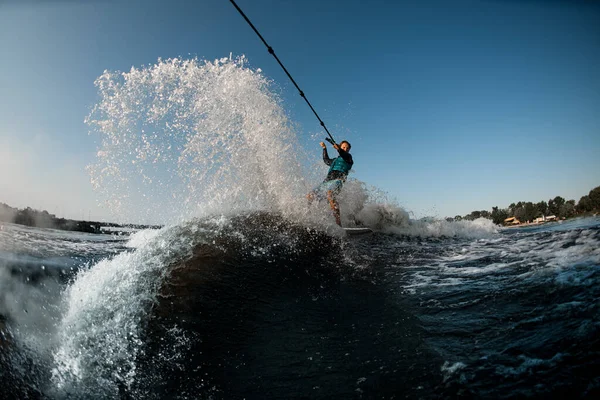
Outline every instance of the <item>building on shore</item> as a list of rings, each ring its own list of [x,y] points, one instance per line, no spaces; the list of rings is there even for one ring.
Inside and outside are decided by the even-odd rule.
[[[504,224],[505,226],[510,225],[519,225],[521,222],[515,217],[509,217],[511,218],[507,218],[504,220]]]

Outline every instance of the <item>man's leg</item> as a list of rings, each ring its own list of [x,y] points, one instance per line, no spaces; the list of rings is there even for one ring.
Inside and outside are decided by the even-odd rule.
[[[341,220],[340,215],[339,206],[337,202],[333,193],[330,189],[327,193],[327,195],[331,209],[333,210],[333,212],[336,222],[340,227],[341,225]]]

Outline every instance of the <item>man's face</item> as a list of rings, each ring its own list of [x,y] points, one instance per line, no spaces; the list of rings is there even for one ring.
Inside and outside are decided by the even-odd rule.
[[[345,142],[340,145],[340,147],[341,149],[347,152],[348,152],[350,147],[348,143]]]

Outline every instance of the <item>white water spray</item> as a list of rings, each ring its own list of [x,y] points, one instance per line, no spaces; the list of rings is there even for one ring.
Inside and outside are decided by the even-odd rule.
[[[192,60],[171,59],[125,73],[106,72],[96,80],[101,99],[86,121],[102,138],[97,162],[89,166],[92,182],[115,212],[123,218],[164,223],[213,212],[226,213],[230,211],[266,209],[285,213],[296,208],[298,201],[303,201],[307,186],[303,178],[300,149],[296,137],[276,95],[271,90],[271,84],[259,71],[248,68],[244,56],[235,59],[225,58],[211,62]]]

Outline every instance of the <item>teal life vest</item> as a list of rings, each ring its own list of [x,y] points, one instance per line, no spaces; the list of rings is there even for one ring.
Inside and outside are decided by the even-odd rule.
[[[332,172],[333,171],[337,171],[341,172],[346,175],[348,174],[352,167],[352,164],[351,164],[347,162],[340,156],[336,158],[335,158],[330,166],[328,173],[328,174]]]

